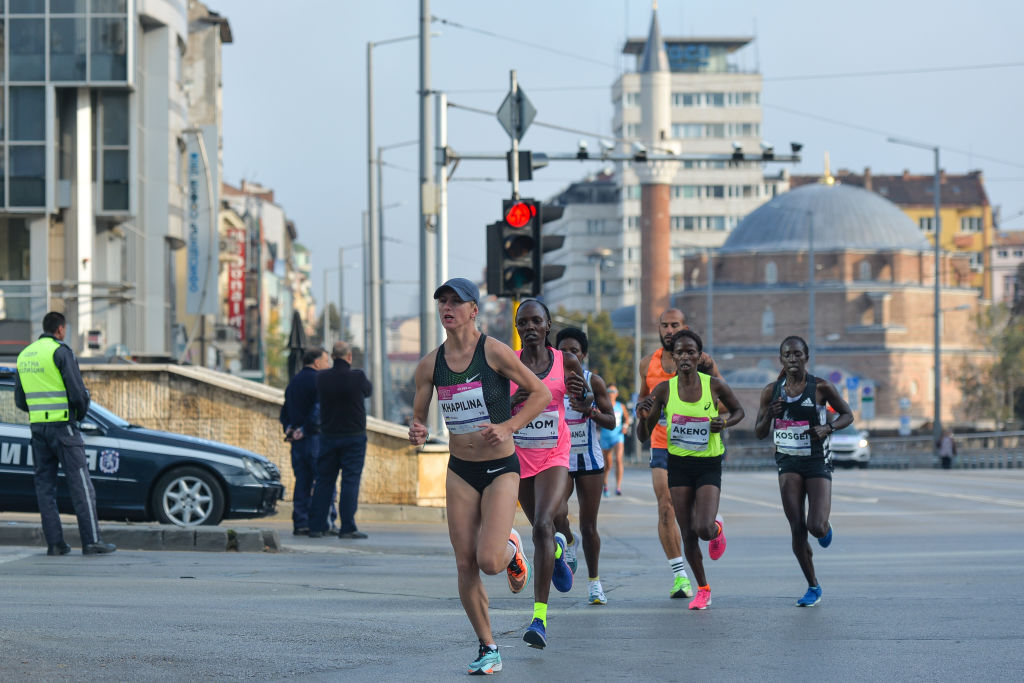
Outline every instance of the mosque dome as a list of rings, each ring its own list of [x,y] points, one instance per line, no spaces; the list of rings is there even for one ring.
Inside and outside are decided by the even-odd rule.
[[[855,186],[823,183],[802,186],[780,195],[752,212],[734,228],[720,251],[726,253],[751,252],[791,252],[808,250],[808,224],[814,228],[814,251],[851,250],[888,251],[905,250],[921,251],[932,248],[917,225],[894,203],[875,193]]]

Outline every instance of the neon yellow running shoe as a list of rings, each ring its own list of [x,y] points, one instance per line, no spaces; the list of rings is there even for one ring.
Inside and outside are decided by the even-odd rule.
[[[670,598],[689,598],[693,596],[693,592],[689,578],[686,576],[676,576],[672,590],[670,594]]]

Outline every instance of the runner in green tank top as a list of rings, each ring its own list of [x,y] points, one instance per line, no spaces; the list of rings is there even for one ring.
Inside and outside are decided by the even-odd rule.
[[[684,553],[698,583],[697,595],[689,605],[690,609],[705,609],[711,602],[710,588],[704,569],[699,540],[708,541],[710,559],[719,560],[726,546],[722,520],[718,513],[721,490],[722,431],[741,422],[746,414],[725,380],[698,372],[697,367],[702,351],[702,340],[692,330],[683,330],[671,336],[672,356],[677,368],[677,376],[658,384],[652,393],[653,401],[638,407],[638,438],[645,440],[664,412],[667,421],[668,453],[668,483],[677,520],[682,536]],[[719,401],[729,413],[725,418],[718,414]]]

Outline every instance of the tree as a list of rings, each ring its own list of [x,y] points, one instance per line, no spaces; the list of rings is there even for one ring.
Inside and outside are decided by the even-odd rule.
[[[1020,418],[1024,413],[1024,316],[1003,304],[990,307],[979,314],[977,327],[985,348],[992,350],[996,356],[995,361],[989,362],[966,361],[950,373],[960,386],[962,397],[961,407],[971,419],[995,419],[1000,427]]]
[[[334,303],[330,303],[327,310],[330,323],[330,328],[332,331],[332,338],[337,339],[336,331],[341,328],[340,314]],[[322,345],[324,338],[324,316],[322,312],[316,321],[315,332],[319,344]]]
[[[599,314],[578,312],[568,313],[560,308],[556,315],[580,322],[574,326],[583,328],[585,322],[588,341],[588,360],[590,369],[600,375],[606,384],[616,384],[620,391],[620,396],[627,397],[634,391],[635,370],[633,366],[634,342],[633,338],[618,334],[612,326],[610,315],[606,311]],[[552,327],[552,342],[558,329],[569,326],[560,322]]]
[[[287,358],[288,354],[287,339],[281,328],[280,312],[275,308],[270,311],[266,345],[266,364],[265,371],[266,383],[277,388],[286,388],[288,379],[287,368]]]

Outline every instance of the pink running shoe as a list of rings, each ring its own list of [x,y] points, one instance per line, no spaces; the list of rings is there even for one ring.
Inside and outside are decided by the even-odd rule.
[[[710,586],[700,587],[695,598],[689,603],[689,610],[705,610],[711,603],[711,595]]]
[[[724,523],[721,515],[716,515],[716,521],[719,526],[719,534],[709,542],[708,550],[710,558],[717,561],[725,552],[727,543],[724,533]]]

